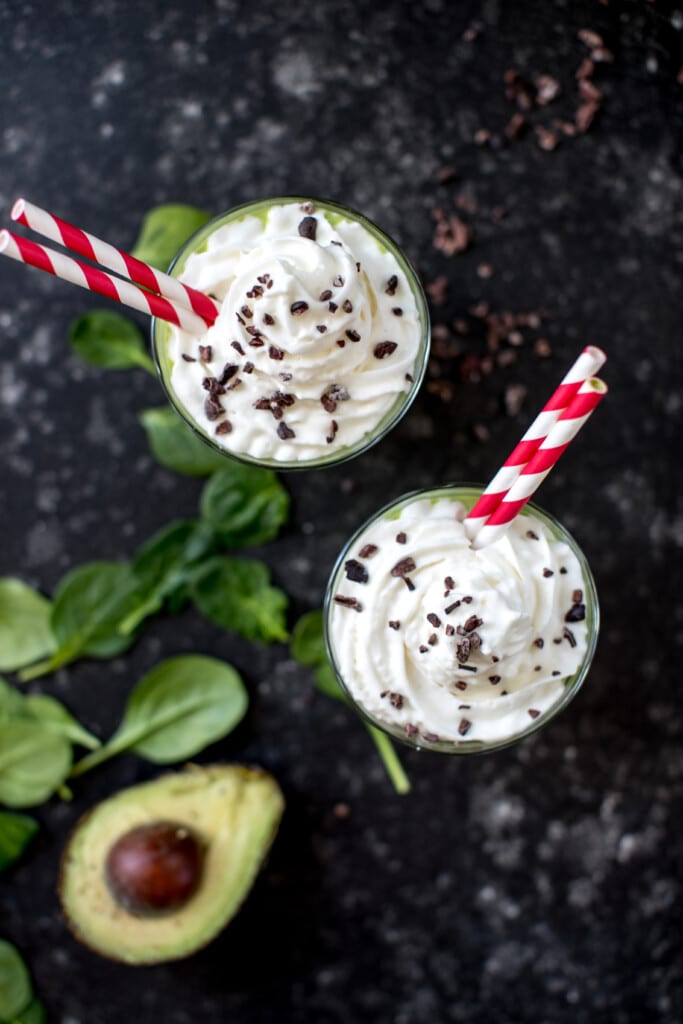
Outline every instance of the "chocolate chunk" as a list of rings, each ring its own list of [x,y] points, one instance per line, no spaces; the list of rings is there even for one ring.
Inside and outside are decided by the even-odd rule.
[[[466,735],[470,731],[472,723],[468,720],[466,718],[462,718],[459,724],[458,729],[458,733],[462,736]]]
[[[566,575],[568,571],[566,567],[561,567],[559,571],[561,575]]]
[[[399,317],[403,315],[403,309],[400,307],[395,307],[391,309],[393,314],[394,315]]]
[[[374,357],[378,359],[383,359],[391,355],[397,349],[397,343],[392,341],[385,340],[375,345],[373,352]]]
[[[458,671],[466,671],[477,674],[478,670],[476,666],[471,666],[465,663],[458,664]]]
[[[392,296],[394,295],[397,289],[398,285],[398,278],[396,275],[392,275],[389,279],[386,286],[385,291],[386,294]]]
[[[574,648],[578,645],[575,637],[571,630],[565,627],[563,631],[563,638],[567,640],[572,648]]]
[[[480,649],[482,641],[480,635],[476,632],[471,632],[468,636],[470,643],[471,652]]]
[[[271,326],[275,324],[275,318],[271,314],[267,313],[263,317],[263,321],[266,325]]]
[[[535,646],[541,649],[544,647],[544,642],[543,638],[537,638],[534,642]]]
[[[206,399],[204,405],[205,414],[210,421],[214,421],[224,414],[224,410],[220,403],[219,399],[213,395],[209,395]]]
[[[429,613],[426,617],[429,622],[436,628],[439,628],[441,625],[441,621],[438,616],[434,613]]]
[[[342,385],[335,383],[331,383],[325,390],[322,395],[320,400],[325,410],[330,413],[335,412],[338,402],[346,401],[350,399],[350,395],[347,389]]]
[[[429,651],[429,648],[425,645],[420,645],[418,649],[420,653],[425,653]]]
[[[389,620],[388,625],[391,629],[395,630],[399,630],[400,626],[400,624],[399,620]]]
[[[459,664],[463,664],[467,662],[469,658],[471,648],[469,638],[463,638],[456,646],[456,654]]]
[[[231,345],[239,354],[244,355],[244,350],[240,342],[236,341],[231,341]]]
[[[353,306],[349,299],[347,299],[343,302],[342,307],[345,312],[350,313],[353,311]]]
[[[553,576],[554,575],[554,571],[548,568],[544,568],[543,571],[543,577],[545,578],[549,578]]]
[[[450,636],[454,635],[455,630],[454,629],[453,625],[449,624],[445,627],[445,635]]]
[[[454,685],[458,690],[463,691],[467,689],[467,684],[465,681],[461,680],[457,680]]]
[[[277,433],[281,440],[287,440],[291,438],[295,437],[295,433],[283,420],[278,424]]]
[[[461,605],[461,600],[456,600],[456,601],[447,606],[444,610],[444,614],[450,614]]]
[[[436,645],[438,640],[437,635],[438,634],[433,633],[429,635],[428,641],[428,645],[432,646]]]
[[[315,205],[312,201],[308,200],[299,205],[302,212],[308,215],[315,213]]]
[[[536,709],[530,708],[532,709],[528,709],[528,713],[532,719],[536,719],[540,715],[540,711]]]
[[[432,743],[439,742],[439,735],[432,732],[427,732],[422,734],[425,741]]]
[[[196,358],[190,356],[185,354],[182,354],[182,359],[187,362],[189,363],[193,363],[197,361]]]
[[[279,361],[283,360],[284,353],[281,349],[276,346],[270,345],[268,351],[269,357],[274,360]]]
[[[462,599],[463,603],[468,604],[472,603],[473,599],[473,597],[469,595],[462,597]]]
[[[338,594],[334,596],[334,602],[340,605],[350,608],[359,612],[363,610],[362,604],[354,597],[348,597]]]
[[[378,550],[377,546],[373,544],[365,544],[361,549],[359,553],[359,557],[364,559],[369,558],[376,554]]]
[[[397,562],[391,570],[390,573],[393,577],[404,577],[409,573],[416,569],[416,565],[414,559],[410,556]]]
[[[304,301],[299,300],[291,304],[290,308],[290,312],[292,316],[299,316],[304,314],[309,308],[308,304]]]
[[[259,348],[264,346],[264,342],[262,337],[253,337],[249,342],[250,347]]]
[[[328,310],[333,313],[337,311],[338,307],[338,306],[335,302],[331,301],[328,304]]]
[[[552,673],[551,673],[553,677],[556,677],[561,675],[561,672],[558,670],[553,670]]]
[[[316,325],[316,329],[319,333],[323,334],[327,331],[327,327],[328,326],[320,324],[322,325]]]
[[[412,738],[417,735],[419,730],[414,725],[409,723],[405,727],[405,734],[407,738]]]
[[[575,622],[584,621],[586,614],[586,609],[585,604],[578,602],[573,604],[565,616],[565,622]]]
[[[224,386],[237,372],[239,368],[237,364],[226,363],[219,378],[219,383]]]
[[[538,535],[533,531],[531,530],[527,530],[526,533],[526,537],[530,539],[537,540],[539,539]]]
[[[206,363],[211,362],[212,358],[212,345],[199,345],[199,354],[200,360]]]
[[[345,332],[346,337],[351,341],[355,343],[361,341],[361,336],[356,330],[352,329],[347,329]]]
[[[225,419],[218,424],[215,430],[215,435],[225,435],[231,432],[233,428],[231,422],[227,419]]]
[[[393,707],[399,710],[403,707],[404,703],[404,699],[402,695],[398,693],[394,692],[389,692],[389,701]]]
[[[501,680],[501,676],[499,675],[492,675],[488,677],[490,682],[494,685],[498,684]]]
[[[464,630],[469,633],[478,628],[483,622],[483,620],[475,615],[472,615],[465,621],[464,626]]]
[[[574,604],[580,604],[583,600],[583,591],[580,589],[575,589],[572,593],[572,600]]]
[[[246,374],[251,374],[254,368],[254,364],[250,361],[246,361],[243,367],[243,372]]]
[[[500,659],[498,656],[492,655],[492,663],[497,663],[501,660]]]
[[[298,225],[298,232],[300,236],[314,241],[316,240],[317,226],[317,221],[315,217],[309,216],[305,216]]]
[[[319,297],[319,301],[326,302],[332,298],[332,292],[329,288],[320,293]]]
[[[409,591],[415,591],[415,586],[413,582],[409,576],[402,576],[403,580]]]
[[[407,541],[407,534],[401,530],[398,534],[397,532],[395,539],[397,543],[401,544],[405,544]]]
[[[249,306],[245,305],[240,310],[242,316],[246,319],[251,319],[253,316],[253,312]]]
[[[288,382],[292,380],[293,374],[286,372],[281,372],[277,375],[279,379],[284,382]]]
[[[364,584],[367,583],[369,578],[367,570],[360,562],[354,559],[350,559],[345,562],[345,569],[346,577],[351,581]]]
[[[334,279],[332,283],[334,288],[340,288],[344,286],[344,280],[341,275],[337,275]]]
[[[334,440],[338,431],[338,424],[336,420],[332,419],[330,425],[330,432],[326,436],[326,443],[331,444]]]
[[[538,665],[534,667],[534,671],[539,672],[542,670],[542,666],[540,665]]]

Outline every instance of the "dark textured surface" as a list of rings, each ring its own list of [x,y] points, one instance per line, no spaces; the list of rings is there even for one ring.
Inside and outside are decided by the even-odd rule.
[[[607,347],[609,398],[538,497],[572,529],[593,564],[604,622],[595,665],[580,696],[550,727],[515,749],[470,760],[401,752],[414,786],[409,797],[394,796],[365,731],[352,714],[312,692],[309,677],[279,648],[255,648],[192,616],[151,624],[129,656],[110,663],[81,663],[34,687],[60,695],[101,735],[111,732],[130,686],[160,657],[191,648],[224,656],[244,672],[253,696],[249,721],[205,757],[258,761],[278,776],[289,803],[269,864],[236,922],[208,949],[181,965],[134,970],[99,960],[69,938],[54,893],[58,856],[69,827],[93,801],[156,772],[142,761],[124,758],[79,781],[74,802],[41,809],[42,835],[20,866],[0,881],[0,932],[24,951],[50,1015],[59,1024],[187,1024],[199,1021],[413,1024],[444,1022],[673,1022],[681,1020],[681,801],[683,758],[679,671],[683,629],[680,582],[683,511],[678,500],[682,371],[683,218],[682,7],[658,2],[384,2],[252,4],[230,0],[197,3],[44,1],[0,5],[0,63],[3,97],[0,203],[6,224],[12,199],[21,194],[123,247],[131,245],[143,212],[157,201],[190,201],[216,212],[260,195],[293,191],[331,196],[363,210],[400,241],[426,278],[448,277],[447,301],[433,310],[437,325],[465,316],[471,328],[456,359],[433,366],[454,388],[447,403],[425,387],[408,417],[379,447],[344,468],[287,478],[293,501],[292,525],[267,551],[275,576],[293,597],[292,615],[318,604],[330,565],[346,536],[386,498],[429,483],[489,477],[584,342]],[[3,260],[0,275],[2,494],[0,574],[19,574],[49,592],[66,568],[91,558],[123,557],[169,518],[194,513],[201,483],[162,470],[150,458],[136,414],[161,400],[158,386],[144,374],[88,370],[67,351],[67,325],[95,301],[71,287]],[[537,125],[573,116],[577,103],[574,71],[588,51],[576,34],[584,26],[600,31],[616,58],[594,71],[605,102],[590,132],[542,152],[533,134],[495,149],[473,143],[478,128],[500,135],[515,109],[503,93],[505,68],[555,74],[564,89],[555,103],[529,115]],[[493,312],[546,310],[547,319],[478,381],[464,355],[486,352],[483,328],[466,310],[484,300]],[[478,202],[471,250],[448,259],[432,247],[434,205],[453,213],[458,194]],[[528,389],[519,414],[505,414],[505,390],[520,383]],[[439,187],[434,172],[452,162],[460,178]],[[553,354],[541,360],[532,349],[534,337],[548,338]],[[499,224],[489,214],[500,205],[508,214]]]

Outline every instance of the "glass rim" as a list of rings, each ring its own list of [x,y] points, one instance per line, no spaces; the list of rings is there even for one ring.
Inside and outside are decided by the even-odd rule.
[[[556,717],[572,700],[581,688],[591,666],[597,646],[600,623],[600,611],[595,581],[586,556],[570,531],[554,516],[530,500],[518,514],[522,516],[530,512],[536,515],[567,543],[579,563],[584,584],[584,597],[588,630],[586,651],[580,666],[574,674],[563,681],[564,693],[547,712],[531,722],[525,729],[499,741],[453,740],[426,741],[421,735],[416,739],[407,736],[402,727],[394,727],[372,716],[349,690],[345,683],[336,659],[329,622],[333,595],[345,561],[351,549],[371,525],[391,510],[420,498],[440,495],[447,496],[447,492],[471,492],[474,497],[481,495],[485,485],[468,482],[461,482],[415,489],[389,501],[360,525],[341,549],[328,579],[323,602],[323,629],[326,652],[337,681],[353,709],[367,722],[391,738],[414,750],[462,756],[495,752],[515,745],[541,729]]]
[[[179,263],[196,250],[197,243],[210,235],[227,217],[246,216],[251,209],[268,204],[302,203],[309,202],[339,213],[369,229],[370,233],[385,244],[409,278],[409,285],[416,304],[421,328],[419,346],[412,372],[414,378],[408,391],[397,394],[391,407],[380,421],[383,425],[379,431],[370,431],[355,444],[312,459],[300,460],[280,460],[269,458],[260,458],[232,450],[219,444],[199,426],[176,397],[164,370],[159,349],[161,343],[158,332],[166,322],[156,317],[151,318],[150,332],[152,357],[162,389],[170,405],[181,419],[203,443],[222,456],[250,465],[275,471],[294,472],[338,466],[364,453],[380,441],[400,422],[412,405],[424,380],[429,359],[431,343],[431,326],[427,299],[418,274],[400,245],[371,219],[351,207],[333,200],[315,196],[277,195],[246,202],[216,215],[199,228],[179,249],[166,271],[171,276]]]

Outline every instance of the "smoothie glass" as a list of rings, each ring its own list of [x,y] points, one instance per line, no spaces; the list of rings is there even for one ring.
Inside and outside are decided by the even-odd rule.
[[[350,690],[340,668],[332,621],[335,595],[343,584],[345,565],[350,556],[363,548],[368,531],[381,520],[396,521],[402,509],[419,500],[437,501],[444,498],[462,503],[469,512],[481,493],[482,487],[470,484],[456,484],[412,492],[386,505],[360,527],[347,543],[338,558],[330,577],[325,596],[324,617],[325,640],[329,659],[339,682],[350,702],[363,717],[393,738],[415,748],[451,754],[483,753],[511,745],[543,727],[572,700],[580,688],[588,672],[596,648],[599,629],[599,609],[595,584],[585,556],[572,536],[554,517],[529,502],[519,515],[524,518],[532,515],[542,522],[552,539],[566,543],[577,561],[581,572],[583,597],[585,605],[586,649],[578,669],[570,676],[561,680],[562,691],[559,697],[546,711],[512,734],[490,741],[463,738],[453,739],[430,739],[421,733],[412,737],[407,735],[403,725],[390,723],[369,712]]]
[[[195,233],[177,254],[168,271],[174,278],[181,275],[191,254],[205,252],[208,239],[217,229],[251,215],[265,221],[271,206],[290,204],[313,204],[314,208],[324,214],[333,225],[342,222],[357,222],[374,241],[379,250],[393,255],[408,284],[417,308],[420,336],[412,369],[409,389],[397,395],[394,402],[373,427],[354,443],[346,446],[333,446],[313,458],[286,461],[273,458],[261,458],[220,445],[192,416],[176,394],[171,381],[173,362],[169,353],[170,325],[157,318],[152,320],[152,343],[153,355],[162,385],[171,405],[201,440],[223,455],[251,464],[279,470],[309,469],[334,465],[355,457],[382,439],[404,416],[418,392],[425,373],[429,353],[430,329],[426,298],[416,273],[397,244],[366,217],[338,203],[314,198],[289,196],[272,198],[244,204],[214,218]]]

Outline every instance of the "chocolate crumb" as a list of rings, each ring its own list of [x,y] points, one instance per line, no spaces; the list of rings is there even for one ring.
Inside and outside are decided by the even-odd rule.
[[[340,594],[334,595],[334,602],[359,612],[363,610],[362,604],[354,597],[348,597]]]
[[[456,645],[456,656],[459,664],[462,665],[468,661],[470,654],[471,647],[469,639],[465,637]]]
[[[344,286],[344,279],[341,275],[337,275],[334,279],[332,283],[334,288],[340,288]]]
[[[269,357],[274,360],[278,361],[282,360],[284,356],[284,352],[279,348],[277,346],[271,345],[268,350]]]
[[[467,689],[467,684],[465,681],[461,680],[457,680],[454,685],[458,690],[463,691]]]
[[[534,667],[534,671],[539,672],[542,670],[542,666],[540,665],[538,665]]]
[[[379,343],[374,347],[373,354],[376,359],[383,359],[391,355],[396,350],[397,346],[396,342],[386,340]]]
[[[251,374],[254,368],[254,364],[250,361],[246,361],[243,367],[243,372],[246,374]]]
[[[292,380],[293,374],[288,372],[281,372],[277,375],[279,379],[284,382],[288,382]]]
[[[193,363],[197,361],[196,358],[190,356],[185,354],[182,354],[182,359],[187,362],[189,363]]]
[[[232,432],[232,423],[226,419],[217,425],[215,432],[216,435],[225,435]]]
[[[309,308],[308,304],[304,301],[300,300],[291,304],[290,308],[290,312],[292,316],[299,316],[304,314]]]
[[[263,317],[263,321],[266,325],[271,326],[275,324],[275,318],[270,314],[266,313]]]
[[[565,622],[575,622],[584,621],[586,614],[585,604],[578,602],[573,604],[565,616]]]
[[[296,436],[294,431],[290,428],[287,425],[283,420],[278,424],[277,433],[281,440],[287,440]]]
[[[224,385],[237,373],[239,368],[237,364],[226,363],[218,380],[220,385]]]
[[[327,327],[328,326],[320,324],[322,325],[316,325],[316,329],[320,334],[326,333],[327,329]]]
[[[389,279],[386,286],[385,291],[386,294],[392,296],[394,295],[397,289],[398,285],[398,278],[396,275],[392,275]]]
[[[396,563],[390,571],[390,574],[395,577],[404,577],[409,573],[416,569],[416,564],[413,558],[409,556],[409,557],[403,559]]]
[[[471,666],[465,663],[461,663],[457,666],[459,671],[466,671],[477,674],[478,670],[476,666]]]
[[[242,315],[245,319],[249,319],[253,318],[253,312],[249,306],[245,305],[240,310]]]
[[[473,597],[469,595],[462,597],[462,599],[463,603],[468,604],[472,603],[473,599]]]
[[[264,346],[264,342],[262,337],[253,337],[249,342],[250,347],[259,348]]]
[[[396,542],[400,544],[405,544],[407,541],[407,534],[402,531],[397,533],[395,537]]]
[[[338,309],[338,305],[335,302],[331,301],[328,304],[328,310],[333,313]]]
[[[244,350],[242,346],[239,341],[231,341],[231,345],[239,354],[244,355]]]
[[[414,725],[409,723],[405,727],[405,733],[406,737],[411,738],[417,735],[419,730]]]
[[[426,645],[420,645],[418,649],[420,653],[427,653],[429,649]]]
[[[349,299],[345,299],[342,305],[343,310],[348,313],[350,313],[354,310],[352,304]]]
[[[538,535],[533,531],[531,530],[527,530],[526,533],[526,537],[530,539],[537,540],[539,539]]]
[[[350,396],[348,390],[342,385],[336,383],[332,383],[326,388],[321,397],[320,401],[326,411],[330,413],[334,413],[337,407],[337,403],[349,400]]]
[[[378,552],[378,548],[375,544],[365,544],[361,549],[359,553],[359,557],[366,559],[371,557]]]
[[[427,732],[422,734],[425,741],[434,743],[439,741],[439,735],[431,732]]]
[[[333,419],[330,424],[330,432],[326,436],[326,443],[331,444],[334,440],[338,431],[338,425],[337,421]]]
[[[500,659],[498,656],[492,655],[491,659],[492,661],[492,663],[497,663],[501,660]]]
[[[391,309],[393,314],[394,315],[399,317],[403,315],[403,309],[400,307],[395,307]]]
[[[561,672],[558,670],[553,670],[551,674],[552,674],[552,676],[556,677],[561,675]]]
[[[455,582],[451,576],[446,576],[444,580],[444,584],[449,592],[453,590],[456,586]],[[448,595],[443,595],[446,596]]]
[[[211,362],[212,358],[212,345],[199,345],[199,356],[201,361],[207,363]]]
[[[540,715],[540,711],[536,709],[530,708],[532,709],[528,709],[528,713],[532,719],[536,719]]]
[[[543,638],[538,637],[534,642],[534,644],[537,648],[542,649],[544,646],[544,642]]]
[[[432,646],[436,645],[438,641],[437,634],[433,633],[429,635],[428,642],[431,647]]]
[[[574,604],[582,603],[583,599],[583,591],[580,589],[575,589],[572,593],[572,600]]]
[[[350,559],[345,562],[345,567],[346,577],[350,580],[354,582],[365,584],[367,583],[369,578],[367,570],[360,562],[354,559]]]
[[[327,302],[328,300],[332,298],[332,291],[329,289],[325,289],[319,296],[319,301],[323,302]]]
[[[407,576],[402,576],[403,580],[409,591],[415,591],[415,586],[412,580]]]
[[[473,615],[468,618],[464,624],[464,628],[465,632],[470,633],[481,625],[482,625],[483,620],[475,615]]]
[[[571,630],[569,630],[566,626],[563,631],[563,638],[567,640],[572,648],[574,648],[578,645],[575,637]]]
[[[447,606],[444,610],[444,614],[450,614],[461,605],[461,601],[457,599],[456,601]]]
[[[458,729],[458,733],[462,736],[466,735],[470,731],[472,723],[468,719],[462,718],[459,724]]]
[[[312,201],[308,200],[299,205],[302,212],[308,215],[315,213],[315,205]]]
[[[395,630],[399,630],[400,626],[400,621],[398,620],[389,620],[388,625],[391,629]]]
[[[220,403],[219,399],[213,395],[209,395],[206,399],[204,405],[205,414],[210,421],[214,421],[224,414],[224,410]]]
[[[309,216],[305,216],[298,225],[298,232],[301,237],[316,241],[317,225],[317,221],[315,217]]]
[[[548,568],[544,568],[543,571],[543,577],[545,578],[549,578],[553,576],[554,575],[554,571]]]
[[[494,685],[498,684],[501,680],[501,676],[497,675],[492,675],[488,677],[490,682]]]
[[[356,330],[352,329],[347,329],[345,332],[346,337],[353,342],[359,342],[361,339],[360,334]]]
[[[429,622],[436,628],[439,628],[441,625],[441,621],[438,616],[434,613],[428,613],[426,617]]]
[[[445,635],[450,636],[454,635],[455,630],[452,624],[448,624],[445,628]]]

